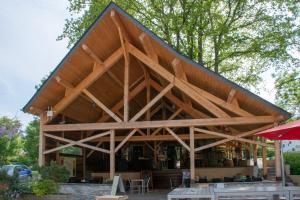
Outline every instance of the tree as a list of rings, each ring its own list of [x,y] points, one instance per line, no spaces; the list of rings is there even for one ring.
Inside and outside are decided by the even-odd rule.
[[[34,120],[30,122],[26,128],[25,132],[26,134],[24,138],[24,149],[26,153],[27,160],[27,164],[33,166],[37,166],[38,162],[37,160],[38,156],[39,142],[39,130],[40,122],[38,118],[34,118]]]
[[[3,164],[7,163],[16,159],[18,155],[20,155],[22,147],[21,134],[21,124],[19,120],[12,118],[4,117],[0,117],[0,165]]]
[[[300,67],[296,65],[300,60],[292,54],[300,49],[299,38],[300,33],[299,24],[299,2],[291,0],[260,1],[234,0],[219,1],[215,0],[192,1],[178,0],[120,0],[116,3],[140,21],[177,50],[216,72],[255,92],[260,92],[259,84],[262,80],[261,76],[264,71],[271,70],[276,81],[276,103],[289,111],[294,111],[299,104],[299,79]],[[71,15],[66,21],[63,33],[57,38],[60,40],[65,38],[69,39],[69,47],[74,44],[108,4],[108,0],[70,0],[68,9]]]

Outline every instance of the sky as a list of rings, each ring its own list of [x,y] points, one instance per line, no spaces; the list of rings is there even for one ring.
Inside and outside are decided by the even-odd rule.
[[[16,117],[23,123],[23,128],[33,119],[32,115],[26,114],[21,111],[22,107],[26,104],[33,95],[36,90],[34,86],[38,84],[43,77],[56,67],[68,51],[67,46],[67,41],[56,41],[56,39],[62,32],[65,21],[69,16],[67,9],[68,4],[67,0],[8,0],[1,3],[0,12],[0,116]],[[260,93],[260,96],[273,103],[275,94],[273,85],[274,81],[271,76],[271,72],[267,72],[262,76],[264,84],[267,90]]]
[[[29,121],[33,119],[32,115],[26,114],[21,111],[22,107],[27,103],[36,90],[34,86],[38,84],[43,77],[56,67],[56,66],[68,51],[67,46],[67,41],[56,41],[56,39],[62,32],[65,20],[68,16],[67,8],[68,4],[67,0],[10,0],[1,2],[0,13],[0,103],[0,116],[18,117],[25,126]]]

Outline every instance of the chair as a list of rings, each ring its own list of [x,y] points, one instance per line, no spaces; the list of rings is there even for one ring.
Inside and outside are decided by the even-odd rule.
[[[149,192],[149,189],[150,177],[146,177],[144,180],[143,184],[142,188],[143,186],[143,191],[145,192]]]
[[[130,191],[131,193],[135,191],[138,191],[136,192],[141,193],[141,185],[135,184],[134,185],[134,181],[133,183],[129,177],[128,182],[129,180]]]
[[[178,185],[175,185],[171,177],[170,178],[170,189],[172,190],[178,187]]]

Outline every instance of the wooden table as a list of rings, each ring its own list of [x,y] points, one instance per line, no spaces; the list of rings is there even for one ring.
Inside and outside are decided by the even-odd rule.
[[[191,198],[192,199],[207,198],[213,200],[214,200],[214,195],[212,189],[209,187],[205,187],[203,188],[177,188],[172,191],[167,195],[168,199],[168,200],[177,199]]]
[[[131,180],[132,184],[137,183],[136,185],[141,185],[142,190],[142,194],[144,194],[144,179],[133,179]],[[141,184],[138,184],[139,183]]]
[[[128,200],[128,196],[118,196],[106,195],[104,196],[98,196],[94,199],[99,200]]]

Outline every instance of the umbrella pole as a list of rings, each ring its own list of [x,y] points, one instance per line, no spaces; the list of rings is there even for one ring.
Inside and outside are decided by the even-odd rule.
[[[283,145],[281,140],[280,142],[280,147],[281,161],[281,170],[282,182],[282,186],[285,187],[285,173],[284,164],[283,149]]]

